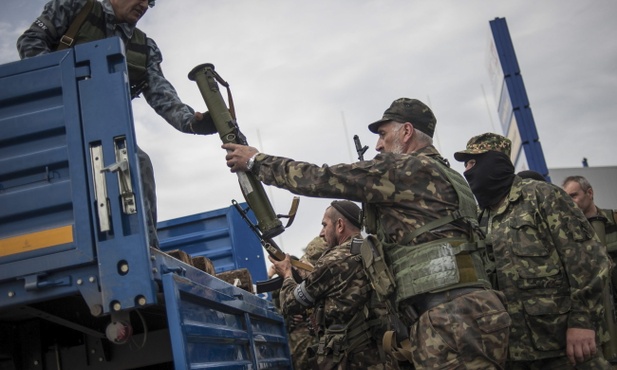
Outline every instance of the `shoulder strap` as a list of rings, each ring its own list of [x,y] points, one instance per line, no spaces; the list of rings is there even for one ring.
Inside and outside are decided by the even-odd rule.
[[[468,222],[472,222],[472,228],[476,228],[477,225],[475,200],[464,179],[453,170],[439,160],[434,160],[438,167],[455,189],[459,202],[459,208],[450,214],[441,218],[432,221],[410,232],[406,233],[399,243],[401,245],[407,245],[411,242],[418,236],[424,233],[432,230],[460,219],[464,219]]]
[[[94,5],[94,0],[86,0],[86,3],[73,21],[69,27],[67,31],[61,38],[59,42],[58,46],[56,50],[62,50],[73,46],[75,39],[75,37],[91,11]]]

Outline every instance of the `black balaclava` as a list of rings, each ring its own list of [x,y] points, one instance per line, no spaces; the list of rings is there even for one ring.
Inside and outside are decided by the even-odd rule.
[[[506,154],[496,151],[487,151],[489,152],[470,156],[470,159],[476,159],[476,164],[471,168],[463,173],[468,182],[476,198],[481,209],[496,205],[509,192],[515,177],[514,167],[510,159]]]

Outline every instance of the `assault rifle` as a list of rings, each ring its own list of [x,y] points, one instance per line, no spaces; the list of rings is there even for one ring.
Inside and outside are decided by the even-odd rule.
[[[368,150],[368,146],[362,146],[358,135],[354,135],[353,138],[357,154],[358,154],[358,160],[363,161],[364,159],[364,153]]]
[[[274,258],[279,261],[280,261],[286,258],[285,254],[271,238],[265,238],[258,229],[251,221],[248,217],[248,209],[244,209],[234,200],[232,200],[232,204],[239,213],[243,220],[247,223],[250,228],[258,237],[263,248]],[[266,281],[256,282],[256,293],[270,292],[281,288],[284,279],[280,276]],[[291,260],[292,267],[300,268],[309,272],[313,270],[312,266],[297,260]],[[289,223],[293,222],[293,217],[295,217],[295,209],[297,206],[299,198],[295,197],[294,198],[291,214],[289,216],[277,215],[280,217],[289,217],[290,219]],[[294,280],[299,283],[303,280],[299,275],[296,269],[292,268],[292,272]]]

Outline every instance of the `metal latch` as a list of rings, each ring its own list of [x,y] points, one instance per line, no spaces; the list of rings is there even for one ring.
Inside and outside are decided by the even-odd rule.
[[[131,176],[125,137],[119,137],[114,140],[114,149],[116,162],[104,168],[103,149],[101,143],[91,144],[90,148],[95,192],[95,199],[98,213],[100,232],[107,232],[111,230],[110,223],[110,211],[105,172],[117,172],[119,191],[122,201],[123,212],[126,214],[135,214],[137,211],[135,197],[132,187]]]
[[[131,177],[127,150],[126,145],[126,140],[123,138],[115,138],[114,143],[115,155],[116,163],[113,164],[104,168],[103,171],[116,172],[118,176],[119,190],[122,200],[123,210],[125,214],[133,214],[137,213],[135,197],[132,187]]]

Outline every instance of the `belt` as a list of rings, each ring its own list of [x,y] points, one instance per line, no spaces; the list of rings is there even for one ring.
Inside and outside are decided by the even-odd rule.
[[[456,288],[446,291],[434,293],[425,293],[410,298],[404,301],[406,308],[416,312],[408,313],[409,316],[418,318],[427,311],[436,306],[450,301],[460,296],[477,291],[484,290],[484,288],[478,287],[465,287],[461,288]]]

